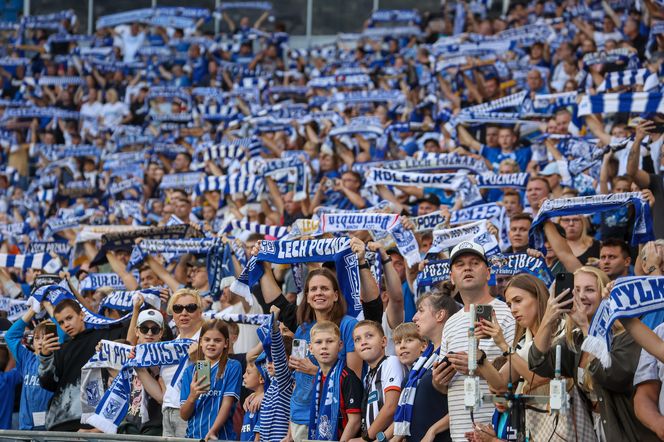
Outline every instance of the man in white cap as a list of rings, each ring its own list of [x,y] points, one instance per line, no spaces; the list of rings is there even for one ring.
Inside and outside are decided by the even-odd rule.
[[[463,241],[453,248],[450,257],[450,269],[451,279],[463,299],[464,308],[449,318],[444,327],[441,345],[441,355],[447,355],[456,372],[453,376],[434,376],[434,386],[448,395],[448,406],[450,418],[450,433],[453,441],[466,441],[465,433],[473,431],[473,426],[470,416],[464,405],[464,381],[468,373],[468,334],[470,323],[469,309],[471,304],[491,307],[495,315],[493,320],[501,326],[506,343],[513,343],[515,328],[515,322],[507,305],[503,302],[491,296],[488,283],[491,272],[483,247],[473,242]],[[491,338],[478,339],[477,364],[481,365],[502,355],[503,351],[497,346]],[[491,423],[494,408],[491,402],[485,402],[481,408],[474,410],[475,423]],[[490,394],[487,382],[481,378],[481,395]],[[438,369],[436,374],[442,372]],[[445,379],[440,382],[441,377]]]

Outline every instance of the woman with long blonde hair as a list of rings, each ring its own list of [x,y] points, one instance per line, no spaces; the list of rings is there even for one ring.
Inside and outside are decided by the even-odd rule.
[[[583,266],[574,273],[574,287],[572,300],[563,300],[570,290],[566,290],[556,297],[551,296],[547,304],[547,308],[528,355],[529,366],[532,371],[540,376],[554,378],[556,346],[561,345],[561,376],[572,378],[585,396],[588,408],[593,414],[596,435],[599,441],[633,441],[658,440],[656,436],[640,423],[635,415],[632,401],[633,387],[632,383],[638,362],[641,348],[627,332],[619,325],[614,325],[614,337],[610,353],[612,362],[610,368],[605,368],[590,354],[581,350],[581,345],[588,334],[590,323],[602,300],[608,293],[605,289],[609,282],[608,276],[602,271],[594,267]],[[557,339],[553,339],[560,320],[565,314],[565,336]]]

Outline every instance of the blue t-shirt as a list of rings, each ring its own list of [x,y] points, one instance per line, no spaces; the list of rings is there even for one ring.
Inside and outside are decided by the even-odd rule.
[[[15,368],[6,372],[0,372],[0,391],[3,391],[3,400],[0,401],[0,429],[11,429],[12,415],[14,404],[14,394],[16,386],[21,383],[22,379],[19,369]]]
[[[217,434],[217,438],[221,440],[236,440],[236,435],[233,430],[232,416],[235,410],[236,403],[239,399],[242,375],[241,364],[236,360],[228,359],[222,376],[217,379],[218,363],[211,367],[210,377],[213,381],[208,392],[202,395],[196,400],[194,414],[188,419],[186,438],[203,439],[208,433],[219,413],[224,397],[232,397],[236,400],[232,407],[228,418]],[[182,378],[181,391],[181,404],[186,401],[190,393],[190,386],[194,373],[194,364],[186,368]]]
[[[521,171],[525,171],[532,156],[532,151],[528,148],[516,148],[513,152],[503,153],[500,147],[490,147],[483,144],[481,152],[481,155],[487,159],[494,167],[497,170],[501,161],[505,159],[514,159],[518,164]]]
[[[38,357],[21,344],[23,333],[27,325],[23,320],[19,318],[6,333],[5,336],[8,348],[16,361],[16,368],[23,380],[23,385],[21,393],[19,416],[19,430],[32,430],[35,428],[34,421],[34,413],[45,413],[48,408],[48,404],[53,394],[40,386],[38,373],[39,361]]]
[[[312,389],[314,380],[314,376],[297,371],[294,372],[295,382],[295,387],[291,399],[291,421],[295,423],[309,425],[310,406],[312,398]],[[352,334],[354,327],[358,320],[347,315],[342,318],[340,325],[341,338],[343,345],[338,358],[346,359],[348,353],[354,351],[354,346]],[[298,327],[294,337],[296,339],[302,339],[309,343],[311,329],[316,321],[302,324]],[[309,359],[316,365],[318,365],[314,357],[310,354]]]
[[[260,413],[246,412],[244,416],[241,430],[240,441],[255,441],[255,434],[260,432],[260,427],[259,423]]]

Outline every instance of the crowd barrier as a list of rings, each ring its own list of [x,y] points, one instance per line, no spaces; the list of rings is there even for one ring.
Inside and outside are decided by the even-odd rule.
[[[149,436],[120,434],[83,433],[35,431],[0,430],[0,442],[14,441],[27,442],[86,442],[109,441],[138,442],[155,442],[159,441],[170,442],[190,442],[200,439],[196,439],[173,437]],[[221,442],[231,442],[229,441],[218,441]]]

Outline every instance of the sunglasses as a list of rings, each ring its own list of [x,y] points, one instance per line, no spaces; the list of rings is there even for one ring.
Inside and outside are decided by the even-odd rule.
[[[143,325],[139,327],[140,332],[145,335],[147,335],[149,331],[150,332],[154,335],[156,335],[161,331],[161,327],[157,326],[157,325],[149,327],[150,326],[148,326]]]
[[[198,305],[193,303],[185,305],[177,304],[173,304],[173,312],[179,314],[183,312],[183,310],[185,310],[189,313],[193,313],[198,310]]]

